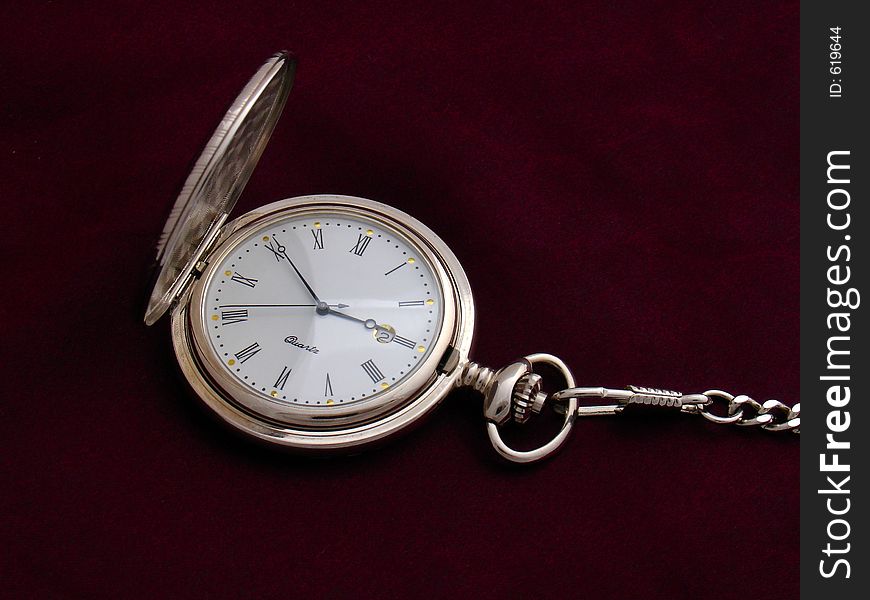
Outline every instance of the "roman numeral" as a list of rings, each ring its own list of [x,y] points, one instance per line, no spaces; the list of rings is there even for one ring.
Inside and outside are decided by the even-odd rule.
[[[374,363],[371,359],[363,363],[361,366],[366,373],[371,379],[373,383],[377,383],[385,378],[383,374]]]
[[[323,229],[312,229],[311,232],[314,238],[314,243],[313,250],[320,250],[324,249],[323,242]]]
[[[331,383],[329,374],[327,372],[326,377],[326,382],[324,396],[327,397],[334,396],[333,391]]]
[[[398,302],[398,306],[401,307],[422,306],[424,305],[424,300],[417,300],[415,301],[402,301]]]
[[[248,287],[254,288],[259,279],[257,279],[246,277],[242,275],[235,271],[231,279],[233,281],[239,283]]]
[[[273,246],[273,241],[270,239],[268,244],[264,244],[263,247],[272,252],[279,263],[283,257],[281,251],[282,246],[278,245]]]
[[[407,339],[397,335],[394,335],[393,341],[399,344],[408,348],[413,348],[416,346],[416,342]]]
[[[243,363],[262,350],[262,349],[257,342],[256,342],[241,350],[237,353],[235,355],[239,362]]]
[[[363,256],[366,249],[371,241],[372,238],[367,235],[363,234],[359,234],[358,239],[354,247],[351,248],[349,252],[351,252],[358,256]]]
[[[273,386],[274,388],[279,389],[283,391],[288,378],[292,370],[285,365]]]
[[[386,276],[387,276],[396,271],[407,264],[408,263],[404,262],[384,274]]]
[[[240,309],[236,310],[221,311],[221,320],[223,325],[228,325],[246,321],[248,318],[248,309]]]

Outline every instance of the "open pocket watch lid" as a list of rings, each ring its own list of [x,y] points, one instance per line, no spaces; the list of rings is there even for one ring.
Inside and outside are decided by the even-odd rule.
[[[284,51],[271,57],[256,73],[233,102],[197,160],[174,204],[157,245],[156,265],[158,272],[145,315],[146,325],[154,324],[171,306],[190,279],[203,251],[213,240],[244,188],[264,149],[279,118],[293,83],[296,61]]]

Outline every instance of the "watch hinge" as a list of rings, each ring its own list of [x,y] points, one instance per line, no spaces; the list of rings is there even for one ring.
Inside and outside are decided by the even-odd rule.
[[[213,223],[204,237],[201,247],[195,257],[196,262],[191,266],[188,267],[188,271],[174,296],[174,303],[180,302],[184,298],[187,291],[192,286],[193,282],[201,277],[209,263],[207,259],[219,241],[221,239],[227,215],[223,214]]]
[[[192,272],[193,277],[198,279],[203,273],[206,267],[208,266],[208,262],[200,260],[196,264],[193,268],[191,274]]]

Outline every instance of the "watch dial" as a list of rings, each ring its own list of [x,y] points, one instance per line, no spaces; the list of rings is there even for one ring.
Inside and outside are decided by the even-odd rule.
[[[442,321],[443,296],[430,263],[407,238],[376,220],[321,212],[289,218],[259,229],[235,246],[212,274],[203,301],[203,313],[213,350],[232,375],[254,391],[276,402],[307,406],[347,404],[369,399],[408,378],[429,354]]]

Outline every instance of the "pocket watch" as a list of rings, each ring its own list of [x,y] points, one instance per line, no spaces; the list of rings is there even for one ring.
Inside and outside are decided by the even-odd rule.
[[[474,305],[470,284],[456,256],[434,232],[409,214],[373,200],[342,195],[311,195],[276,201],[228,221],[228,217],[267,144],[293,85],[296,61],[284,51],[269,58],[235,99],[201,154],[175,202],[157,246],[156,278],[144,319],[149,326],[170,311],[173,348],[181,370],[194,392],[209,408],[234,429],[274,445],[312,453],[352,451],[387,440],[420,422],[456,387],[472,387],[484,394],[483,412],[494,449],[507,460],[526,463],[547,457],[564,443],[579,415],[618,414],[632,405],[648,405],[699,414],[717,422],[758,425],[765,429],[799,431],[799,409],[771,400],[763,403],[717,390],[689,395],[651,388],[631,387],[622,390],[577,387],[569,367],[550,354],[532,354],[496,371],[469,360],[474,324]],[[530,451],[517,451],[503,442],[499,428],[509,422],[524,423],[548,405],[562,414],[561,429],[548,443]],[[542,391],[542,380],[533,367],[546,363],[560,371],[567,388],[552,395]]]

